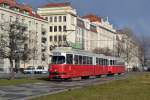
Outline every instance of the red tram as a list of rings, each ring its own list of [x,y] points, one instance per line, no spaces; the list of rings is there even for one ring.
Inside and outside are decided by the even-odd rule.
[[[78,50],[66,47],[58,47],[52,51],[52,61],[50,65],[49,66],[49,77],[50,79],[55,78],[66,79],[80,77],[98,76],[112,74],[120,74],[125,72],[125,68],[123,60],[120,60],[122,59],[116,57],[106,56],[102,54],[96,54],[88,52],[82,50]]]

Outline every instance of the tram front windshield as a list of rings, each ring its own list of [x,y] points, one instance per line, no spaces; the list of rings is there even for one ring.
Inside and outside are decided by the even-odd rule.
[[[63,56],[52,56],[52,64],[64,64],[65,62],[65,57]]]

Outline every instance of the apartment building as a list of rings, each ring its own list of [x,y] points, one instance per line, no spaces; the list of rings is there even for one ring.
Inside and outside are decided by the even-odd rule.
[[[69,44],[73,42],[75,42],[75,37],[76,19],[77,15],[76,10],[71,7],[69,3],[59,3],[57,4],[49,4],[45,5],[40,8],[38,8],[37,13],[44,18],[49,22],[49,47],[50,51],[54,46],[67,46]],[[66,41],[67,40],[69,41]]]
[[[35,66],[42,65],[47,67],[49,62],[48,57],[49,59],[49,52],[47,47],[49,39],[48,36],[47,32],[48,32],[47,28],[48,26],[48,22],[44,19],[34,12],[33,13],[32,8],[27,5],[23,4],[19,4],[14,0],[0,0],[0,23],[11,22],[16,21],[16,20],[23,24],[27,26],[27,32],[26,32],[28,35],[28,43],[27,47],[33,50],[31,55],[30,53],[30,59],[24,65],[24,62],[22,61],[19,62],[19,66],[17,67],[23,68],[29,66]],[[0,62],[0,72],[9,72],[10,64],[8,59],[1,59]]]
[[[106,21],[104,18],[98,17],[92,14],[87,15],[82,17],[78,15],[76,9],[73,8],[70,3],[50,3],[38,8],[37,13],[44,18],[49,22],[49,48],[56,46],[67,46],[68,44],[74,48],[83,49],[83,50],[92,51],[96,48],[106,48],[106,47],[112,50],[113,52],[114,48],[116,31],[113,27],[109,22],[108,19]]]

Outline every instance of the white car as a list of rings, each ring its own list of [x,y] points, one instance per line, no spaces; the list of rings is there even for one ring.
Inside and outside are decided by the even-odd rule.
[[[34,74],[36,69],[36,67],[31,66],[27,67],[24,71],[24,74]]]
[[[35,70],[35,74],[44,74],[48,73],[48,68],[43,66],[38,66]]]

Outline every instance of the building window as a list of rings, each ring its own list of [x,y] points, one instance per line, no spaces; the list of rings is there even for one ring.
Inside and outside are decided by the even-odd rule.
[[[53,18],[52,16],[49,18],[49,22],[53,22]]]
[[[54,26],[54,32],[57,32],[57,26]]]
[[[54,41],[57,42],[57,36],[54,36]]]
[[[43,37],[42,38],[42,43],[46,43],[47,39]]]
[[[44,19],[48,21],[48,17],[44,17],[46,18]]]
[[[66,32],[66,26],[63,26],[63,31]]]
[[[26,22],[25,21],[25,19],[22,19],[22,23]]]
[[[53,41],[53,37],[51,35],[49,39],[50,39],[50,42]]]
[[[46,35],[46,32],[44,31],[42,31],[42,35]]]
[[[16,19],[17,23],[19,20],[19,18],[17,16]]]
[[[44,60],[45,62],[46,58],[45,53],[44,55],[43,53],[41,58],[43,62]]]
[[[62,32],[62,26],[59,26],[59,32]]]
[[[62,41],[62,36],[60,34],[58,37],[59,42],[60,41]]]
[[[57,22],[57,16],[54,17],[54,22]]]
[[[12,22],[12,18],[14,17],[10,16],[10,22]]]
[[[29,21],[29,26],[31,26],[31,21]]]
[[[59,16],[59,22],[62,22],[62,16]]]
[[[43,52],[45,52],[47,50],[44,48],[40,50]]]
[[[63,41],[66,41],[66,35],[63,35]]]
[[[66,16],[63,16],[63,21],[66,22]]]
[[[50,26],[49,31],[52,32],[53,32],[53,28],[54,27]]]
[[[4,14],[1,14],[1,19],[4,20]]]

